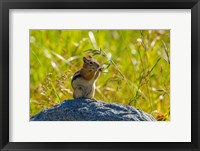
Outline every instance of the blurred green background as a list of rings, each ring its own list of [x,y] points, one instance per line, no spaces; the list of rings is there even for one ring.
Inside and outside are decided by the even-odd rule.
[[[80,69],[83,63],[82,60],[83,56],[92,55],[103,67],[103,72],[98,79],[96,83],[96,87],[95,98],[107,102],[113,102],[133,106],[142,110],[152,115],[159,121],[170,121],[170,30],[30,30],[30,117],[38,113],[45,108],[48,108],[60,103],[66,99],[72,99],[72,94],[71,79],[74,73]]]

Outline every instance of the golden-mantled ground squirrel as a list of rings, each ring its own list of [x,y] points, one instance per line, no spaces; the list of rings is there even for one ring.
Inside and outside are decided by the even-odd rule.
[[[86,57],[88,58],[84,57],[83,56],[83,61],[84,63],[82,68],[74,74],[71,82],[73,90],[73,97],[76,98],[92,98],[94,97],[95,89],[95,83],[100,74],[100,73],[102,70],[102,69],[97,61],[95,60],[90,56]]]

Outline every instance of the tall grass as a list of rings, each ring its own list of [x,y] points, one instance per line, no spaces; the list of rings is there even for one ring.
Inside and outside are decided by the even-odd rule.
[[[72,94],[71,79],[74,73],[82,67],[82,56],[92,55],[103,67],[103,71],[96,83],[97,87],[96,88],[95,98],[107,102],[115,102],[123,104],[130,105],[145,111],[151,114],[159,120],[170,120],[170,30],[30,30],[30,91],[31,95],[30,102],[30,116],[33,116],[45,108],[51,107],[61,102],[66,99],[72,99]]]

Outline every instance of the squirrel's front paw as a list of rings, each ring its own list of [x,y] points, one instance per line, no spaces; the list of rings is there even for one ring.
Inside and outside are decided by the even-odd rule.
[[[99,66],[98,71],[103,71],[103,69],[104,68],[100,67]]]

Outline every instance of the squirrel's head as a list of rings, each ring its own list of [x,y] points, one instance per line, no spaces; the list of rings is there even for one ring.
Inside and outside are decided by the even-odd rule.
[[[83,63],[84,61],[83,68],[84,68],[92,72],[94,72],[100,69],[100,65],[99,64],[96,60],[91,57],[93,56],[89,56],[87,57],[83,57]]]

